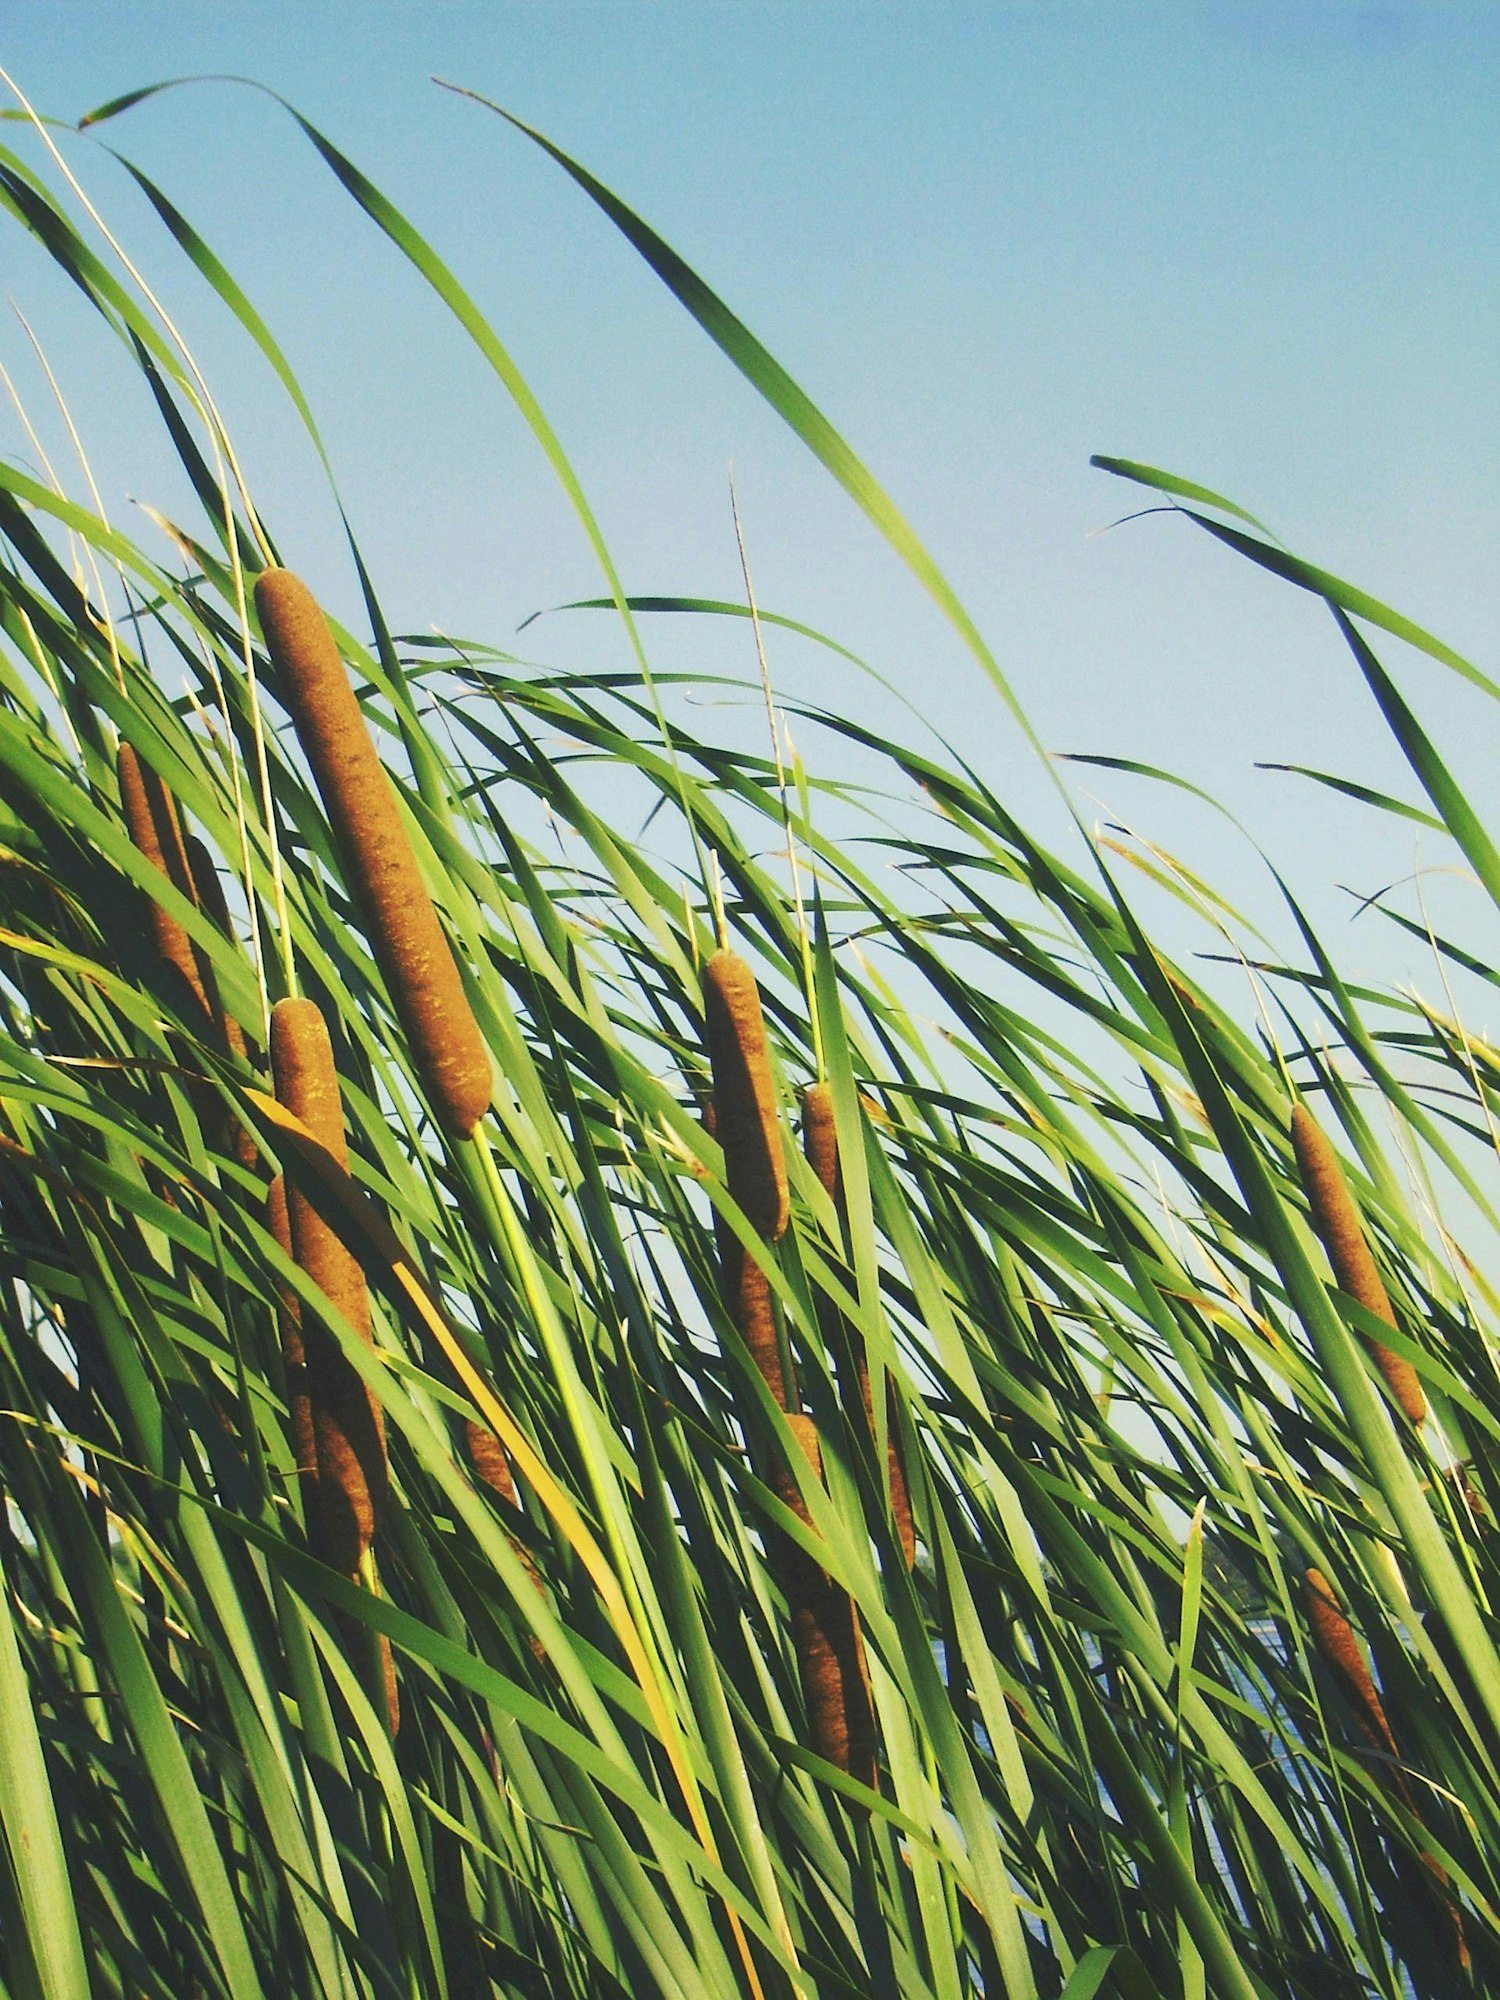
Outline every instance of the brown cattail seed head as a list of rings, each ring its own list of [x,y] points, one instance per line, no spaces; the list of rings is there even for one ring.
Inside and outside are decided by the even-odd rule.
[[[352,1576],[373,1538],[388,1484],[383,1422],[379,1407],[330,1331],[308,1318],[301,1327],[317,1469],[310,1536],[322,1560]],[[277,1099],[295,1114],[340,1165],[347,1167],[348,1153],[337,1075],[327,1028],[320,1010],[310,999],[282,999],[271,1012],[271,1059]],[[293,1178],[286,1189],[290,1234],[296,1261],[368,1345],[372,1340],[368,1295],[360,1263],[317,1207],[308,1190]]]
[[[802,1126],[804,1154],[816,1178],[842,1215],[842,1185],[832,1086],[820,1081],[807,1086],[802,1099],[803,1122]]]
[[[747,962],[731,951],[721,949],[707,961],[702,972],[707,1046],[712,1074],[717,1136],[725,1154],[726,1179],[730,1193],[757,1232],[772,1242],[782,1236],[789,1218],[789,1196],[775,1091],[763,1014],[754,974]]]
[[[1307,1108],[1298,1102],[1292,1111],[1291,1134],[1299,1171],[1314,1227],[1324,1246],[1338,1286],[1373,1315],[1395,1329],[1394,1313],[1365,1236],[1359,1215],[1331,1143]],[[1370,1341],[1371,1354],[1397,1402],[1413,1425],[1425,1422],[1428,1402],[1413,1365],[1377,1341]]]
[[[448,1131],[468,1138],[489,1106],[493,1086],[489,1056],[410,844],[397,803],[326,619],[305,584],[285,569],[268,569],[255,582],[256,607],[300,743],[311,765],[378,960],[434,1108]]]
[[[1380,1771],[1385,1782],[1415,1816],[1418,1808],[1399,1760],[1397,1746],[1358,1639],[1339,1605],[1329,1581],[1317,1567],[1308,1567],[1304,1580],[1304,1599],[1317,1650],[1338,1679],[1359,1720],[1363,1735],[1391,1761]],[[1452,1892],[1447,1872],[1434,1854],[1425,1851],[1420,1857],[1426,1887],[1434,1895],[1446,1923],[1451,1946],[1460,1968],[1467,1971],[1470,1959],[1461,1911]]]
[[[784,1367],[771,1286],[762,1268],[736,1239],[725,1244],[723,1283],[725,1301],[736,1328],[754,1363],[779,1406],[784,1410],[789,1406],[790,1392]]]
[[[499,1498],[513,1506],[518,1504],[516,1484],[508,1458],[499,1440],[489,1427],[472,1418],[465,1421],[465,1438],[470,1461],[477,1476],[486,1487]]]
[[[803,1151],[819,1182],[831,1198],[842,1226],[846,1210],[831,1085],[818,1081],[807,1088],[803,1098]],[[908,1483],[896,1425],[896,1399],[893,1384],[886,1379],[887,1469],[892,1515],[907,1568],[915,1562],[915,1534]],[[859,1382],[866,1416],[873,1430],[873,1409],[867,1361],[861,1344],[858,1359]]]
[[[143,767],[132,746],[122,739],[117,749],[117,773],[122,809],[133,845],[172,885],[191,898],[192,889],[174,804],[155,772]],[[152,931],[158,954],[181,976],[206,1018],[212,1013],[196,952],[182,923],[153,900],[149,911]]]
[[[875,1730],[867,1664],[853,1600],[800,1546],[785,1538],[779,1548],[776,1565],[791,1615],[792,1633],[813,1750],[829,1762],[873,1788],[876,1783]],[[787,1417],[798,1450],[821,1479],[821,1448],[812,1418],[796,1413]],[[781,1467],[774,1484],[779,1498],[806,1525],[811,1521],[791,1466]]]
[[[389,1736],[394,1740],[398,1734],[400,1725],[400,1707],[398,1683],[392,1649],[388,1637],[382,1632],[378,1638],[378,1651]]]
[[[298,1472],[305,1494],[318,1475],[300,1312],[300,1302],[290,1290],[278,1286],[278,1308],[291,1442]],[[289,1260],[294,1257],[285,1178],[278,1174],[270,1185],[266,1203],[268,1231]]]
[[[1359,1719],[1362,1729],[1373,1745],[1394,1759],[1398,1756],[1396,1744],[1359,1642],[1326,1577],[1318,1568],[1309,1566],[1304,1577],[1304,1602],[1317,1650],[1337,1678]],[[1405,1788],[1398,1768],[1390,1774],[1400,1790]]]
[[[714,1232],[720,1262],[722,1294],[734,1325],[779,1407],[786,1410],[790,1400],[770,1283],[716,1208],[714,1212]],[[703,1124],[710,1137],[718,1137],[718,1117],[712,1098],[703,1108]]]

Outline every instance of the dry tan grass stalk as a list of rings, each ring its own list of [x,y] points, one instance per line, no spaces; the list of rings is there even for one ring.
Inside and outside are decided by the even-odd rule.
[[[803,1096],[803,1151],[814,1173],[833,1203],[841,1225],[845,1219],[845,1192],[839,1157],[832,1088],[825,1081],[809,1085]],[[887,1471],[892,1517],[908,1569],[915,1562],[915,1534],[909,1489],[896,1420],[896,1399],[893,1384],[886,1382]],[[865,1413],[873,1431],[873,1408],[868,1366],[862,1342],[858,1343],[857,1369]],[[831,1313],[826,1301],[819,1302]]]
[[[784,1233],[789,1215],[789,1195],[773,1075],[760,997],[753,972],[747,962],[730,950],[720,950],[707,960],[703,972],[706,1033],[718,1137],[724,1152],[728,1190],[757,1233],[773,1243]]]
[[[779,1537],[775,1567],[791,1614],[793,1638],[813,1749],[828,1762],[873,1788],[876,1784],[876,1739],[867,1663],[853,1598],[835,1583],[807,1551],[787,1537]],[[812,1418],[794,1413],[786,1418],[803,1455],[821,1479],[821,1448]],[[811,1519],[790,1465],[784,1465],[773,1482],[779,1499],[808,1526]]]
[[[1338,1287],[1395,1330],[1396,1318],[1366,1239],[1358,1211],[1331,1143],[1306,1107],[1299,1103],[1292,1111],[1291,1134],[1299,1171],[1316,1231],[1326,1250]],[[1412,1423],[1420,1426],[1427,1416],[1427,1401],[1415,1368],[1376,1339],[1368,1341],[1371,1355],[1400,1407]]]
[[[461,1139],[471,1134],[491,1102],[492,1076],[489,1056],[402,822],[399,807],[325,617],[307,587],[288,570],[268,569],[255,581],[256,606],[301,745],[311,765],[354,890],[369,926],[370,938],[432,1104],[446,1128]]]
[[[354,1578],[375,1534],[388,1483],[383,1421],[379,1406],[331,1333],[310,1317],[301,1323],[317,1473],[308,1530],[315,1553],[343,1574]],[[277,1099],[299,1119],[341,1165],[349,1164],[341,1099],[328,1031],[319,1007],[308,998],[279,1000],[271,1016],[271,1059]],[[294,1176],[286,1189],[290,1236],[296,1261],[368,1345],[372,1339],[368,1294],[361,1265]]]

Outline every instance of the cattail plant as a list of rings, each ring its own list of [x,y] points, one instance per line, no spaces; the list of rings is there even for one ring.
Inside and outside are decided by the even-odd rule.
[[[834,1206],[842,1234],[846,1208],[831,1085],[821,1081],[809,1085],[803,1095],[803,1142],[805,1157]],[[892,1516],[905,1560],[909,1568],[915,1561],[915,1534],[908,1483],[896,1420],[896,1398],[893,1384],[886,1382],[887,1475]],[[857,1343],[858,1380],[866,1417],[873,1431],[873,1407],[867,1358],[862,1343]]]
[[[121,805],[128,831],[135,848],[188,900],[196,900],[174,799],[156,772],[141,762],[132,746],[122,738],[118,745],[116,769]],[[195,947],[181,921],[152,898],[149,919],[158,955],[180,978],[193,997],[206,1022],[213,1020],[217,1008],[211,1005],[202,955]]]
[[[703,974],[706,1034],[714,1096],[704,1121],[723,1149],[728,1190],[765,1243],[774,1242],[787,1228],[789,1201],[781,1128],[763,1012],[754,973],[745,960],[725,948],[707,960]],[[776,1536],[770,1554],[791,1618],[792,1636],[812,1741],[820,1756],[872,1786],[875,1781],[875,1737],[867,1668],[852,1597],[837,1586],[808,1553],[788,1537]],[[757,1260],[727,1230],[720,1235],[725,1302],[746,1348],[786,1418],[802,1455],[821,1478],[821,1448],[813,1420],[800,1412],[779,1337],[771,1287]],[[810,1519],[791,1465],[782,1460],[773,1468],[770,1481],[779,1498],[806,1523]]]
[[[770,1056],[759,992],[752,967],[736,953],[723,948],[708,959],[703,970],[706,1039],[712,1077],[716,1134],[724,1151],[729,1192],[756,1231],[769,1242],[780,1240],[789,1219],[788,1185]]]
[[[399,808],[328,623],[310,591],[292,572],[268,568],[255,581],[256,606],[285,699],[324,801],[355,896],[369,925],[370,939],[433,1107],[447,1130],[459,1138],[469,1137],[491,1102],[492,1076],[489,1056],[400,816]]]
[[[1306,1107],[1298,1102],[1292,1111],[1291,1134],[1299,1171],[1316,1232],[1324,1246],[1338,1286],[1375,1317],[1396,1329],[1395,1315],[1366,1239],[1360,1217],[1332,1144]],[[1374,1338],[1368,1344],[1373,1358],[1396,1401],[1412,1424],[1420,1426],[1427,1416],[1427,1400],[1414,1366]]]
[[[1325,1574],[1315,1567],[1306,1569],[1303,1588],[1304,1604],[1318,1653],[1338,1681],[1366,1738],[1389,1762],[1384,1768],[1389,1783],[1410,1803],[1410,1796],[1394,1737],[1359,1642]]]
[[[185,836],[173,793],[153,768],[142,765],[132,746],[122,739],[117,749],[117,777],[122,807],[133,844],[186,899],[206,914],[227,938],[234,935],[227,902],[209,851],[196,836]],[[202,1016],[201,1026],[230,1056],[243,1061],[247,1051],[245,1032],[223,1002],[210,956],[190,938],[183,924],[152,899],[150,918],[158,955],[184,982]],[[238,1118],[222,1114],[206,1084],[193,1086],[201,1120],[219,1125],[221,1139],[245,1168],[255,1168],[260,1155],[254,1141]]]
[[[778,1240],[789,1218],[789,1196],[780,1125],[762,1008],[754,973],[743,957],[722,949],[707,960],[703,973],[706,1040],[713,1086],[711,1129],[723,1148],[727,1189],[756,1232],[768,1243]],[[727,1230],[721,1233],[725,1303],[758,1370],[783,1411],[790,1407],[791,1384],[787,1381],[770,1286],[758,1262]]]
[[[501,1500],[512,1506],[517,1504],[518,1496],[513,1472],[503,1446],[489,1427],[475,1419],[466,1419],[464,1427],[466,1451],[476,1475],[484,1486]]]
[[[311,1318],[299,1319],[316,1470],[309,1521],[309,1539],[320,1558],[346,1576],[355,1577],[374,1538],[388,1483],[383,1421],[379,1406],[331,1333]],[[299,1119],[342,1167],[349,1159],[339,1087],[329,1036],[321,1010],[308,998],[278,1001],[271,1015],[271,1059],[277,1099]],[[372,1340],[368,1292],[360,1264],[294,1174],[285,1189],[289,1237],[295,1261],[368,1345]]]
[[[779,1537],[775,1568],[790,1611],[793,1641],[813,1749],[828,1762],[874,1789],[877,1781],[875,1724],[865,1652],[852,1595],[837,1584],[807,1551],[788,1537]],[[813,1419],[795,1412],[787,1417],[797,1448],[819,1480],[822,1475],[821,1445]],[[773,1482],[777,1497],[806,1525],[811,1518],[791,1466],[782,1465]]]
[[[1384,1784],[1415,1818],[1420,1819],[1412,1789],[1400,1759],[1396,1740],[1358,1639],[1327,1578],[1317,1567],[1309,1567],[1304,1575],[1303,1598],[1316,1649],[1338,1683],[1367,1741],[1381,1755],[1378,1769]],[[1461,1913],[1452,1896],[1447,1873],[1435,1856],[1425,1852],[1420,1858],[1428,1887],[1438,1892],[1450,1929],[1453,1948],[1461,1967],[1468,1969],[1469,1955]]]

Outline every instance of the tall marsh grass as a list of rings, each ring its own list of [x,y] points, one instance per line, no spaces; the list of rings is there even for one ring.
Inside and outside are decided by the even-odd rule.
[[[198,366],[140,269],[209,289],[312,422],[285,356],[177,201],[136,175],[170,238],[123,261],[68,177],[108,161],[22,117],[0,151],[0,211],[77,285],[180,459],[196,505],[128,535],[19,457],[0,460],[0,1721],[0,1991],[49,1999],[785,1995],[924,2000],[1446,1995],[1500,1991],[1495,1122],[1500,1056],[1452,999],[1494,984],[1478,936],[1428,938],[1436,999],[1347,977],[1284,883],[1291,946],[1237,989],[1164,942],[1200,920],[1205,952],[1249,937],[1189,872],[1073,818],[1067,854],[1038,842],[979,768],[788,700],[808,761],[726,747],[650,665],[651,616],[669,609],[734,640],[739,607],[628,597],[562,447],[480,308],[391,202],[312,125],[287,124],[467,332],[564,485],[635,669],[527,670],[493,647],[406,636],[356,547],[316,594],[363,607],[346,631],[283,580],[308,527],[261,514]],[[1284,550],[1229,501],[1145,465],[1104,460],[1199,530],[1323,604],[1426,797],[1417,807],[1334,773],[1375,814],[1418,811],[1484,899],[1500,899],[1487,799],[1465,798],[1394,676],[1409,655],[1496,693],[1476,667],[1388,606]],[[984,637],[863,462],[725,304],[588,170],[532,134],[865,512],[1009,701]],[[650,798],[648,834],[601,815],[601,773]],[[298,669],[308,628],[345,763],[337,764]],[[808,1151],[782,1141],[807,1103]]]

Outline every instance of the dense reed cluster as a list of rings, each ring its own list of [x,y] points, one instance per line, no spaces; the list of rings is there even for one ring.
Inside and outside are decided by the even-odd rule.
[[[1398,645],[1496,699],[1481,671],[1389,608],[1264,541],[1239,510],[1164,472],[1104,462],[1324,607],[1389,723],[1426,806],[1330,780],[1454,847],[1475,915],[1460,939],[1386,891],[1370,907],[1433,958],[1424,988],[1344,969],[1286,888],[1289,938],[1212,966],[1239,920],[1187,870],[1065,811],[1062,844],[1043,846],[981,769],[798,701],[793,635],[769,616],[771,688],[806,746],[797,769],[650,674],[650,611],[691,613],[732,672],[749,636],[734,606],[624,595],[558,443],[477,307],[410,224],[311,126],[291,127],[473,338],[578,508],[612,608],[545,629],[583,654],[543,668],[430,636],[436,606],[384,607],[359,547],[305,584],[276,557],[314,538],[264,518],[178,325],[77,219],[66,149],[41,125],[0,148],[0,220],[76,283],[181,461],[197,508],[133,539],[19,461],[0,457],[0,1704],[0,1990],[43,2000],[877,1997],[881,2000],[1393,2000],[1500,1991],[1500,1726],[1495,1052],[1472,1013],[1492,985],[1495,850],[1373,648]],[[917,573],[991,678],[995,661],[876,483],[735,318],[628,210],[561,160]],[[276,340],[174,202],[139,175],[153,211],[307,416]]]

